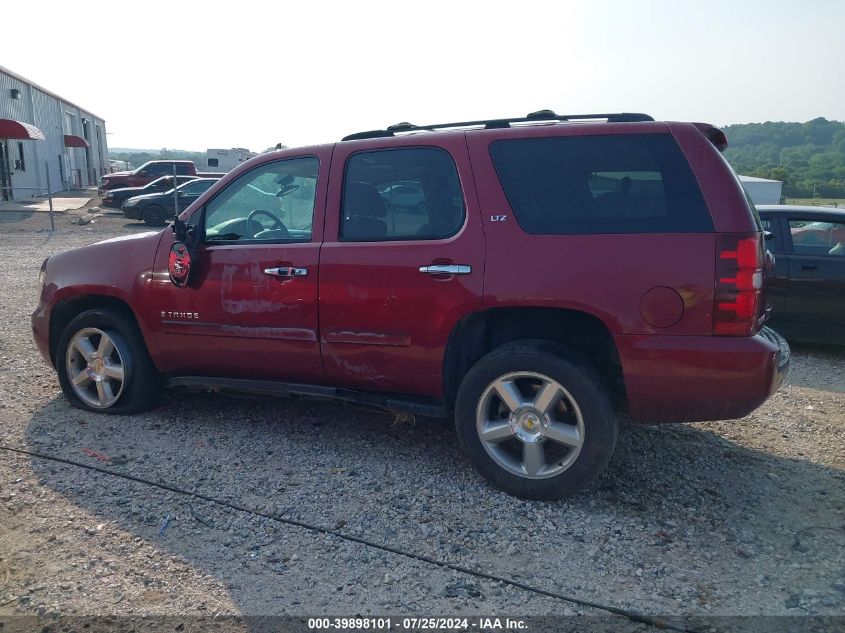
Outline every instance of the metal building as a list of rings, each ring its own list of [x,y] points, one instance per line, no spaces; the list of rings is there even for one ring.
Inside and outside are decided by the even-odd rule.
[[[0,200],[21,199],[47,193],[49,187],[52,192],[96,185],[102,174],[108,172],[108,154],[105,123],[103,119],[0,65]]]

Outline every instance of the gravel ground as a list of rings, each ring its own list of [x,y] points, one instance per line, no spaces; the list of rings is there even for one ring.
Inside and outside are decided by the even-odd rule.
[[[153,413],[121,418],[80,412],[64,402],[54,374],[35,351],[29,327],[39,263],[50,254],[144,227],[107,215],[84,227],[61,217],[57,234],[45,233],[42,218],[0,226],[0,443],[162,483],[244,508],[307,524],[600,605],[670,616],[845,614],[845,349],[795,346],[790,381],[758,411],[740,421],[652,427],[625,427],[608,471],[590,491],[568,501],[544,503],[519,501],[484,485],[460,455],[450,423],[419,418],[411,422],[380,413],[322,401],[253,399],[175,392]],[[31,613],[162,615],[172,614],[491,613],[592,615],[603,611],[529,591],[121,477],[0,450],[0,615]]]

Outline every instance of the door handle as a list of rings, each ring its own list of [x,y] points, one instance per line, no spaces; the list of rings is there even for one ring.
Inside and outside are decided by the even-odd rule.
[[[799,266],[801,270],[817,270],[819,265],[815,264],[809,264],[803,263]]]
[[[270,268],[264,269],[264,273],[271,276],[284,279],[290,279],[296,277],[307,276],[307,268],[299,268],[287,266],[281,266],[283,267]]]
[[[436,275],[463,275],[470,274],[472,270],[470,265],[442,264],[434,264],[436,265],[420,266],[418,270],[422,273]]]

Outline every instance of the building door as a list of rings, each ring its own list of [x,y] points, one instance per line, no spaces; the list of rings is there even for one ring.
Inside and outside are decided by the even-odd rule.
[[[102,130],[101,126],[95,124],[95,128],[97,140],[98,159],[99,171],[100,169],[99,176],[101,176],[105,174],[107,170],[105,164],[103,153]]]
[[[81,186],[81,179],[78,172],[75,157],[75,152],[73,148],[65,147],[64,151],[67,163],[67,181],[70,187]],[[75,129],[74,123],[75,117],[72,113],[66,111],[66,126],[67,130],[66,134],[70,135],[74,135]]]
[[[96,176],[94,173],[94,169],[90,144],[91,139],[90,136],[90,129],[88,120],[83,118],[82,121],[82,127],[83,137],[88,143],[85,148],[86,168],[86,177],[87,181],[86,184],[90,186],[96,184]]]
[[[8,141],[4,139],[0,139],[0,199],[7,201],[12,199],[11,184],[11,173],[8,149]]]

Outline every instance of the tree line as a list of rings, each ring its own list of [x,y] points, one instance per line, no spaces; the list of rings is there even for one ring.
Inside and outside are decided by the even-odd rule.
[[[831,121],[821,117],[803,123],[791,122],[774,122],[739,124],[723,127],[730,143],[724,155],[738,173],[783,181],[783,196],[802,198],[818,197],[831,198],[845,198],[845,122]],[[205,153],[162,148],[159,152],[110,152],[110,158],[129,161],[138,166],[149,160],[171,159],[192,160],[202,169]]]
[[[804,123],[788,122],[771,122],[730,125],[723,128],[727,136],[729,145],[725,153],[727,159],[738,173],[783,181],[783,196],[788,197],[808,198],[813,197],[837,198],[845,196],[845,123],[826,119],[820,117]]]
[[[205,152],[198,152],[163,148],[157,151],[109,151],[109,156],[110,160],[126,161],[137,167],[151,160],[189,160],[194,162],[199,170],[203,170],[205,166],[206,155]]]

